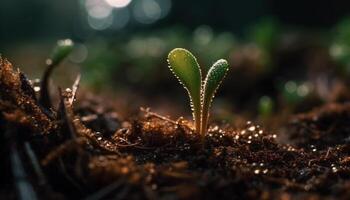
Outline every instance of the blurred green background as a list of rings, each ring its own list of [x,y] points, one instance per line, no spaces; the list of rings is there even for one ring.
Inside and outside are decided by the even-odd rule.
[[[187,99],[167,68],[166,56],[170,50],[176,47],[185,47],[196,55],[204,71],[217,59],[226,58],[232,67],[220,91],[217,111],[225,118],[225,112],[241,112],[247,110],[260,116],[269,116],[269,112],[279,110],[287,105],[295,112],[307,110],[323,102],[331,101],[327,94],[334,89],[335,82],[345,84],[350,73],[350,20],[348,16],[350,9],[350,1],[320,1],[314,0],[306,1],[250,0],[242,1],[204,0],[198,1],[176,0],[28,0],[0,0],[0,53],[23,70],[32,78],[40,78],[45,66],[45,60],[58,39],[71,38],[76,44],[74,51],[60,68],[55,71],[54,83],[63,87],[69,87],[78,72],[82,73],[83,85],[95,91],[106,91],[117,94],[131,95],[148,105],[161,104],[161,102],[172,102],[182,110],[187,109],[187,105],[183,103]],[[308,104],[310,98],[312,103]]]

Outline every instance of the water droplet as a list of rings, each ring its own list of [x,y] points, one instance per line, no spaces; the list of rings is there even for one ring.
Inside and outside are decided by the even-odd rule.
[[[236,135],[235,138],[237,141],[239,139],[239,135]]]
[[[247,143],[250,144],[251,142],[251,140],[248,140]]]
[[[97,140],[100,141],[102,140],[102,137],[97,137]]]
[[[263,130],[259,130],[259,134],[263,134]]]
[[[277,135],[275,134],[272,135],[273,138],[277,138]]]
[[[250,131],[255,131],[256,127],[254,126],[252,126],[247,129]]]
[[[268,171],[268,169],[264,169],[263,172],[265,175]]]
[[[334,173],[338,171],[339,170],[335,167],[332,167],[332,172],[334,172]]]
[[[39,92],[41,88],[39,86],[35,86],[34,89],[35,92]]]
[[[258,134],[255,134],[254,137],[258,137]]]
[[[246,132],[246,130],[242,130],[241,133],[241,135],[244,135]]]
[[[261,170],[258,169],[254,170],[255,175],[256,174],[259,174],[261,172],[259,171]]]
[[[318,149],[314,146],[316,145],[310,145],[311,150],[312,152],[316,152],[317,150]]]
[[[287,150],[288,151],[295,151],[295,149],[293,147],[289,146]]]
[[[248,138],[249,140],[252,139],[252,136],[249,136]]]

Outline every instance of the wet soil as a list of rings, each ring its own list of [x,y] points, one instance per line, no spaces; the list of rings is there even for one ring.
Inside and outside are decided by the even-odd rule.
[[[128,119],[122,119],[113,107],[109,107],[106,102],[81,98],[75,102],[78,85],[77,81],[71,89],[59,90],[59,105],[57,109],[39,104],[40,100],[30,82],[20,71],[16,69],[5,59],[0,59],[0,163],[0,199],[285,199],[350,199],[350,193],[350,104],[334,104],[326,105],[308,113],[292,116],[285,133],[290,138],[290,144],[282,144],[277,140],[282,133],[267,130],[248,121],[243,127],[232,127],[226,124],[212,125],[204,137],[193,132],[191,122],[181,119],[173,120],[152,112],[148,109],[141,109],[139,114]]]

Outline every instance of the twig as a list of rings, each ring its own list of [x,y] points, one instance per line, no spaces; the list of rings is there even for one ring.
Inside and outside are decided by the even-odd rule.
[[[81,78],[81,74],[78,74],[72,87],[72,96],[69,100],[70,105],[73,105],[74,99],[75,101],[76,96],[79,86]]]
[[[76,128],[72,122],[71,116],[69,115],[67,106],[65,101],[65,97],[62,94],[62,90],[59,88],[60,103],[59,110],[61,113],[61,117],[63,118],[63,122],[67,127],[69,132],[73,139],[77,137],[77,133]]]
[[[161,115],[154,112],[152,112],[151,113],[150,108],[145,108],[141,107],[140,109],[141,111],[146,113],[148,117],[149,116],[150,116],[158,118],[171,123],[175,125],[181,126],[186,128],[192,131],[194,130],[190,127],[182,123],[181,123],[183,119],[182,117],[180,118],[176,121],[173,120],[167,117]]]
[[[69,152],[75,149],[79,146],[87,143],[87,139],[82,137],[81,137],[66,141],[53,150],[47,154],[45,158],[43,159],[41,163],[45,166],[49,164],[52,161],[60,157],[66,153],[67,152]]]
[[[13,176],[15,180],[15,184],[18,194],[18,199],[23,200],[34,200],[38,199],[33,187],[27,178],[22,161],[21,160],[17,149],[14,143],[11,147],[11,153],[10,157],[12,169]]]
[[[29,142],[25,142],[24,146],[26,151],[26,153],[30,160],[34,170],[38,178],[38,184],[41,185],[45,185],[47,181],[41,167],[35,154],[31,147],[30,143]]]
[[[325,157],[325,159],[327,159],[332,149],[330,146],[327,150]]]

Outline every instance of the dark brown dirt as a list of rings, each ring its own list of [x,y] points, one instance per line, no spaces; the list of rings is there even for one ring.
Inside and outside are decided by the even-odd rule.
[[[7,199],[191,199],[350,199],[350,159],[349,130],[350,106],[346,104],[334,104],[295,117],[287,131],[294,145],[279,144],[276,140],[280,133],[272,133],[250,122],[245,127],[233,128],[227,125],[211,126],[206,136],[202,137],[192,131],[190,122],[181,119],[174,121],[144,109],[132,119],[122,120],[113,108],[108,107],[104,102],[81,100],[77,105],[73,104],[76,95],[75,90],[60,91],[59,109],[45,108],[39,104],[34,91],[29,82],[21,72],[14,70],[8,61],[0,59],[0,162],[0,199]]]
[[[350,103],[345,103],[343,104],[329,104],[319,108],[307,113],[297,115],[291,120],[289,132],[290,138],[294,141],[297,146],[302,147],[307,147],[312,145],[319,149],[324,149],[331,148],[337,145],[350,145],[350,128],[349,124],[350,120]]]

